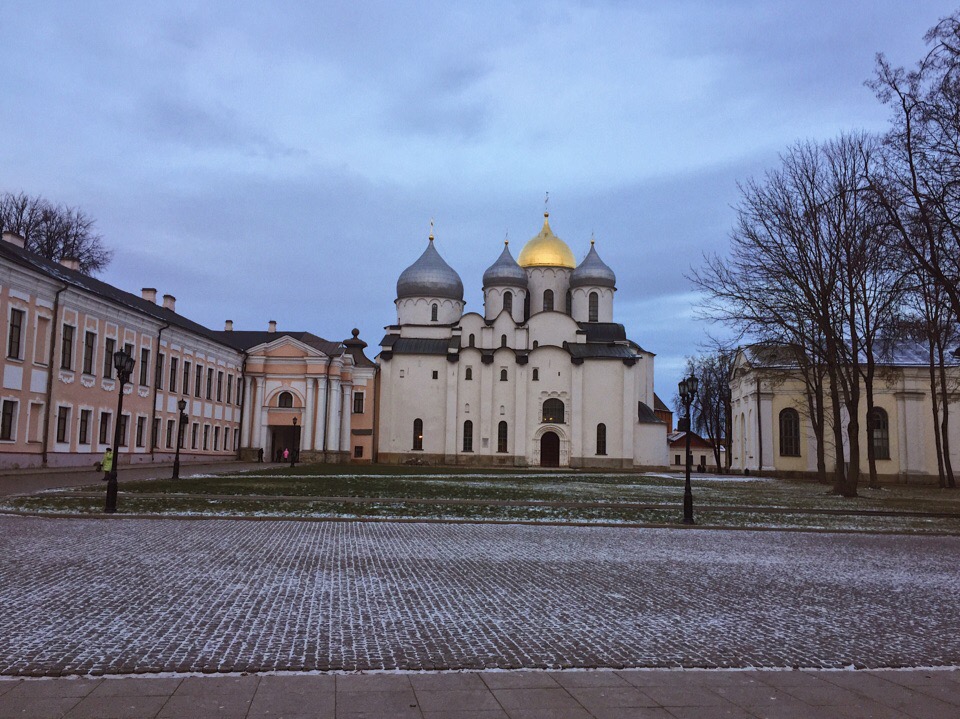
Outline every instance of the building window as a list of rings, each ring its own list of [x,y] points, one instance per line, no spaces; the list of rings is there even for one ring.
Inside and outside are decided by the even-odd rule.
[[[194,396],[200,399],[201,395],[203,373],[203,369],[201,365],[197,364],[196,366],[195,377]]]
[[[99,429],[99,443],[103,445],[107,445],[111,443],[110,436],[111,413],[107,412],[100,412]]]
[[[498,427],[497,453],[507,453],[508,431],[508,426],[506,421],[500,421]]]
[[[149,378],[148,374],[150,354],[150,350],[146,348],[141,348],[140,367],[140,371],[139,382],[140,386],[147,386]]]
[[[502,333],[501,338],[501,344],[500,346],[504,348],[507,347],[507,335]]]
[[[601,423],[597,425],[596,438],[596,455],[607,455],[606,436],[606,428],[605,424]]]
[[[513,294],[508,291],[503,294],[503,310],[511,314],[513,309]]]
[[[882,460],[890,460],[889,423],[888,414],[883,408],[875,407],[868,421],[868,429],[872,430],[872,440],[875,459]]]
[[[164,373],[165,355],[158,352],[155,373],[155,388],[159,390],[164,389],[162,384]]]
[[[228,374],[226,384],[226,404],[230,404],[232,401],[233,376]],[[226,446],[226,440],[225,443]]]
[[[171,357],[168,392],[174,393],[177,391],[178,371],[179,358],[175,357]]]
[[[568,316],[572,315],[572,292],[568,289],[565,296],[565,312]]]
[[[191,435],[191,449],[198,449],[198,436],[199,424],[195,422],[192,424]]]
[[[503,368],[500,372],[500,381],[504,381],[502,382],[508,381],[508,373],[507,369]]]
[[[413,450],[423,450],[423,420],[418,418],[414,420],[413,427]]]
[[[16,416],[17,402],[13,400],[3,400],[2,407],[2,413],[0,413],[0,440],[11,441],[14,439],[14,430],[16,422]]]
[[[160,418],[153,418],[151,433],[152,433],[151,442],[151,446],[155,449],[159,447]]]
[[[463,452],[473,452],[473,424],[471,420],[466,420],[463,425]]]
[[[432,379],[437,380],[439,375],[438,373],[439,372],[435,370],[433,371],[432,372]]]
[[[203,443],[202,448],[205,452],[209,449],[209,445],[210,425],[205,424],[203,428]]]
[[[431,321],[436,322],[438,319],[438,305],[434,303],[431,307]]]
[[[542,422],[548,422],[562,424],[564,423],[564,413],[565,409],[564,404],[560,399],[552,398],[544,401],[542,409]]]
[[[799,415],[796,409],[788,408],[781,411],[779,417],[780,445],[780,456],[800,456],[800,430]]]
[[[214,369],[211,367],[207,369],[206,390],[206,399],[211,400],[213,396],[213,385]]]
[[[589,296],[589,315],[588,322],[598,322],[599,310],[599,296],[597,292],[591,292]]]
[[[56,441],[59,443],[63,443],[68,441],[68,432],[70,408],[62,406],[58,408],[56,432]]]
[[[475,347],[475,334],[471,333],[468,338],[468,346],[472,348],[473,347]]]
[[[142,416],[137,417],[136,430],[136,446],[141,447],[145,446],[145,439],[144,435],[145,431],[145,422],[146,418]]]
[[[353,395],[353,414],[364,414],[364,392],[355,391]]]
[[[168,419],[166,426],[165,446],[169,449],[174,447],[174,437],[175,425],[176,423],[174,419]]]
[[[215,426],[214,429],[214,437],[213,450],[218,451],[220,447],[220,426]]]
[[[128,447],[128,436],[127,438],[129,419],[130,415],[124,415],[119,419],[120,425],[120,447]]]
[[[10,314],[10,320],[8,332],[8,358],[15,359],[21,359],[22,341],[22,327],[25,314],[24,311],[17,309],[11,309]]]
[[[674,464],[678,466],[681,464],[681,455],[677,454],[676,456],[675,454],[675,459]]]
[[[364,449],[362,445],[356,445],[354,448],[354,458],[362,458],[364,453]]]
[[[532,373],[532,381],[539,381],[539,369],[537,368],[533,368]]]
[[[230,448],[230,428],[226,427],[224,430],[223,451],[228,451]]]
[[[114,370],[113,365],[113,356],[115,352],[116,342],[114,338],[106,338],[105,343],[105,351],[103,363],[103,375],[105,379],[112,379]]]
[[[182,393],[185,395],[189,395],[189,391],[191,368],[191,362],[185,360],[184,362],[182,380]]]
[[[543,311],[553,311],[554,307],[554,294],[552,290],[548,289],[543,292]]]
[[[61,369],[72,370],[73,341],[74,337],[74,327],[70,325],[64,324],[62,330],[61,353]]]
[[[242,405],[243,399],[243,388],[242,379],[239,375],[236,379],[236,405]]]
[[[223,396],[223,382],[224,374],[222,371],[218,371],[217,376],[216,400],[221,403]]]
[[[473,377],[472,376],[472,367],[466,367],[465,370],[465,380],[468,381],[472,381]]]
[[[86,409],[80,411],[79,427],[78,440],[78,444],[82,445],[86,445],[90,443],[90,426],[91,410]]]
[[[96,336],[95,332],[87,331],[84,337],[84,345],[82,367],[82,372],[88,375],[92,375],[94,362]]]
[[[278,397],[278,407],[283,408],[293,408],[293,395],[289,392],[285,391],[280,393]]]

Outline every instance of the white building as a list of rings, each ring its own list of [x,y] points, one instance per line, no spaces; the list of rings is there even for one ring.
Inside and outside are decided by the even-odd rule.
[[[528,242],[515,261],[507,246],[483,276],[484,314],[464,313],[462,278],[439,256],[432,234],[422,257],[401,273],[397,285],[397,324],[388,327],[379,353],[380,391],[377,444],[379,461],[518,466],[625,467],[661,468],[667,465],[666,425],[654,415],[654,356],[626,337],[623,325],[614,322],[615,273],[601,260],[594,246],[578,266],[569,247],[551,231],[546,213],[542,230]]]

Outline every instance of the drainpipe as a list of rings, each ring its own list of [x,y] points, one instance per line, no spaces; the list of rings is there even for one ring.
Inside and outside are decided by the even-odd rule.
[[[151,463],[153,463],[155,458],[155,450],[159,442],[160,433],[158,429],[154,436],[154,428],[156,424],[158,387],[162,377],[157,377],[156,374],[159,370],[160,346],[160,341],[163,331],[171,326],[168,321],[158,332],[156,346],[155,373],[152,399],[151,420],[150,430],[151,440],[150,452],[151,458]],[[178,431],[176,441],[179,442],[179,414],[177,427]]]
[[[41,461],[41,466],[46,467],[48,459],[49,430],[53,387],[53,378],[57,332],[57,327],[61,324],[58,316],[59,312],[59,300],[61,293],[68,289],[68,285],[63,285],[56,293],[54,302],[48,365],[48,374],[44,415]]]

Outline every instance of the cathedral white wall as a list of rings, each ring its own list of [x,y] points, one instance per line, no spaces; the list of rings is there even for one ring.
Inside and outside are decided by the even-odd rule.
[[[582,437],[582,455],[585,460],[632,457],[633,445],[624,446],[623,429],[623,403],[625,397],[633,398],[632,374],[627,374],[628,368],[618,361],[602,360],[586,361],[583,376],[583,394],[581,414],[583,418]],[[597,456],[597,426],[601,423],[606,424],[607,450],[605,456]]]
[[[413,432],[414,420],[418,418],[423,421],[424,436],[422,453],[444,455],[446,431],[448,368],[449,363],[443,356],[421,355],[401,355],[380,363],[382,370],[381,390],[379,452],[384,453],[413,453]],[[433,372],[437,372],[437,379],[433,379]]]
[[[484,290],[484,317],[488,320],[492,320],[500,315],[504,308],[504,295],[509,292],[512,297],[512,307],[509,314],[513,321],[518,324],[522,323],[524,318],[524,303],[526,295],[526,290],[515,287],[491,287]]]
[[[397,309],[398,323],[402,325],[407,324],[429,325],[434,324],[452,324],[458,321],[462,314],[464,305],[463,301],[432,297],[408,297],[395,300]],[[437,308],[437,321],[432,320],[432,309],[435,304]]]
[[[531,267],[526,269],[528,277],[528,289],[531,298],[530,303],[531,315],[544,311],[543,304],[543,295],[545,290],[549,289],[553,291],[554,297],[554,311],[565,313],[566,293],[569,289],[569,280],[572,270],[564,268],[552,267]]]
[[[598,322],[613,322],[613,309],[614,289],[603,287],[577,287],[572,290],[572,317],[579,322],[589,322],[589,296],[592,292],[596,292],[598,296]]]
[[[636,423],[634,433],[634,445],[633,449],[634,465],[638,467],[666,467],[668,463],[667,426],[663,423]]]
[[[580,331],[578,324],[571,317],[561,313],[542,313],[532,316],[528,321],[530,348],[532,349],[534,340],[539,346],[548,345],[562,346],[564,341],[574,343],[583,340],[583,336],[576,333]],[[569,363],[569,354],[566,359]]]

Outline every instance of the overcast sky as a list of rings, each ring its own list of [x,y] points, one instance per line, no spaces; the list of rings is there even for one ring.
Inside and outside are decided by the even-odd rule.
[[[328,339],[345,339],[358,326],[373,358],[385,326],[394,322],[395,279],[423,250],[433,217],[438,250],[463,278],[468,310],[482,311],[481,278],[509,235],[514,256],[541,227],[544,193],[550,192],[551,226],[581,260],[594,233],[599,253],[618,275],[614,317],[643,348],[656,353],[656,389],[669,404],[686,355],[696,352],[709,328],[693,318],[695,297],[683,275],[707,252],[725,251],[738,197],[737,183],[776,165],[780,151],[799,139],[827,139],[846,129],[883,130],[888,114],[864,85],[879,50],[897,64],[911,64],[923,55],[923,32],[956,7],[945,1],[689,0],[582,2],[222,2],[33,2],[8,3],[0,32],[0,191],[26,192],[80,207],[93,217],[116,257],[101,278],[131,292],[146,286],[177,296],[177,311],[216,330],[232,318],[237,329],[264,329],[271,318],[286,330],[309,330]]]

